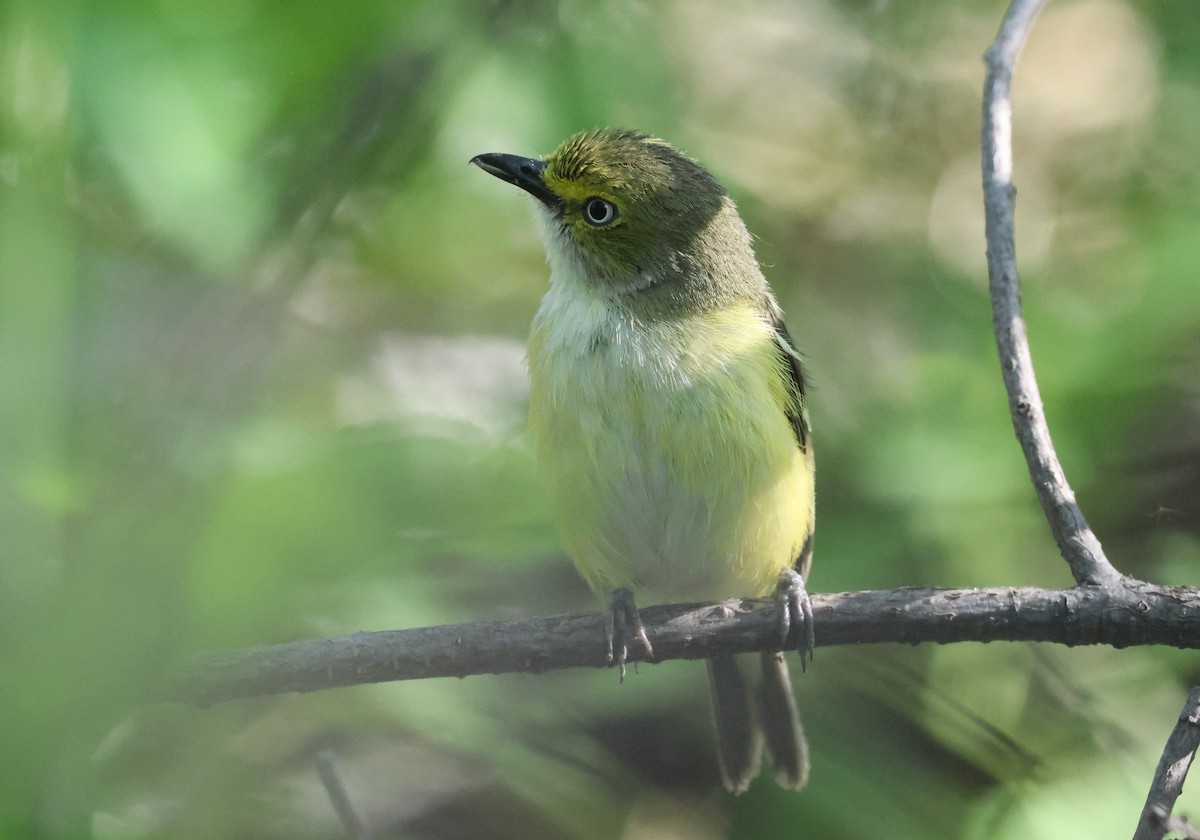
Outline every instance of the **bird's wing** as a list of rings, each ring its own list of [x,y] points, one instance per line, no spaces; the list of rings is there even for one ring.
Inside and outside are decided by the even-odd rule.
[[[810,446],[811,430],[805,395],[805,382],[801,357],[794,346],[780,312],[777,310],[771,313],[771,321],[782,362],[781,369],[788,377],[788,389],[791,397],[786,413],[801,450],[807,452]]]
[[[810,482],[812,477],[813,461],[810,424],[805,393],[805,381],[801,356],[795,348],[779,311],[775,309],[772,314],[771,322],[781,359],[781,371],[785,374],[790,397],[786,414],[807,466]],[[806,535],[793,565],[803,578],[807,577],[812,562],[813,508],[813,498],[810,492]]]

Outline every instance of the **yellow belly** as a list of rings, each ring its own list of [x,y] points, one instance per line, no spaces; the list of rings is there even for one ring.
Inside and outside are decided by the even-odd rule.
[[[780,571],[793,564],[813,526],[813,477],[811,456],[801,451],[785,413],[788,397],[771,326],[749,306],[650,324],[594,319],[563,325],[560,311],[536,319],[530,344],[531,426],[552,487],[565,548],[591,587],[603,595],[620,586],[630,587],[641,600],[705,600],[770,593]]]

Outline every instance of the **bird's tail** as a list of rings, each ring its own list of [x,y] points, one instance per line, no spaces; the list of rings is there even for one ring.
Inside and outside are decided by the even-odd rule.
[[[722,654],[708,660],[720,769],[725,787],[735,795],[744,792],[759,772],[764,741],[779,784],[784,788],[799,790],[807,781],[809,766],[807,743],[799,719],[786,664],[781,653],[763,653],[761,657],[763,674],[758,689],[757,710],[752,705],[750,687],[732,654]]]
[[[762,675],[759,696],[759,717],[767,750],[771,760],[777,783],[785,789],[799,790],[807,784],[810,766],[807,741],[799,716],[787,665],[782,653],[765,653],[761,655]]]
[[[748,685],[732,654],[721,654],[708,660],[709,673],[720,770],[725,788],[735,794],[743,793],[758,773],[761,761],[762,739],[754,720]]]

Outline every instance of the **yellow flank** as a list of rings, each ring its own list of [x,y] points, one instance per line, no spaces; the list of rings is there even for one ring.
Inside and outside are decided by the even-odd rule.
[[[569,282],[552,287],[534,324],[528,356],[532,384],[530,422],[559,507],[558,518],[567,551],[591,587],[603,595],[620,586],[631,587],[642,600],[702,600],[765,595],[775,587],[779,572],[793,564],[811,530],[813,511],[812,453],[802,453],[786,415],[791,397],[774,330],[759,310],[745,303],[648,322],[624,316]]]

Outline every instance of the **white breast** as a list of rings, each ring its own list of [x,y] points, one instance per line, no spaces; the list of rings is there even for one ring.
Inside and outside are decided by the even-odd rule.
[[[787,480],[799,452],[756,352],[773,340],[770,326],[746,306],[719,313],[642,323],[622,312],[560,263],[534,323],[530,347],[531,425],[552,484],[566,548],[583,575],[601,594],[626,585],[642,598],[697,599],[762,594],[799,548],[794,525],[783,521],[791,514]],[[773,558],[763,565],[762,551]]]

